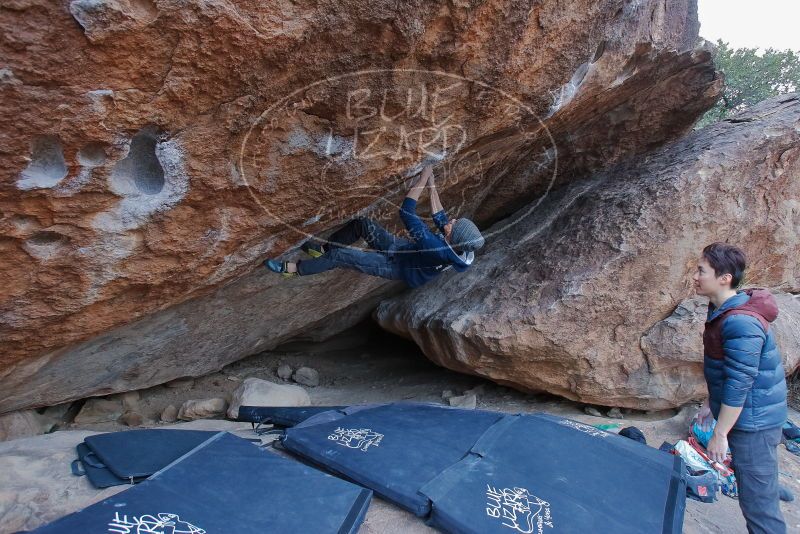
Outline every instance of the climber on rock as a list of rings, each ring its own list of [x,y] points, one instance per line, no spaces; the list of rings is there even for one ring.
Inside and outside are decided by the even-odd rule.
[[[449,221],[438,196],[431,166],[427,165],[413,183],[401,205],[399,213],[411,239],[396,236],[368,217],[356,217],[332,234],[326,243],[316,243],[313,238],[305,242],[300,248],[313,258],[296,262],[267,260],[264,265],[272,271],[288,277],[311,275],[337,268],[345,268],[388,279],[402,280],[410,287],[418,287],[428,282],[452,266],[457,272],[463,272],[473,263],[475,252],[483,246],[485,240],[476,226],[470,219],[460,218]],[[432,217],[439,231],[434,234],[416,213],[417,201],[426,185],[430,188]],[[372,250],[362,250],[351,247],[359,238],[363,238]]]

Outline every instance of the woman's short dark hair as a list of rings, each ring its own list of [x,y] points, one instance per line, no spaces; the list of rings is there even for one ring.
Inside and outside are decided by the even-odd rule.
[[[739,248],[735,246],[720,242],[716,242],[706,246],[703,250],[703,256],[708,262],[714,270],[717,277],[727,274],[732,274],[731,288],[738,288],[742,282],[746,265],[746,257],[744,252]]]

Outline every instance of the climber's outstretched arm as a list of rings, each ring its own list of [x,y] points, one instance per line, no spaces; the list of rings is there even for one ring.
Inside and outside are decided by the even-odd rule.
[[[418,200],[422,192],[427,185],[428,179],[432,174],[432,167],[428,165],[423,168],[423,169],[419,176],[414,181],[411,187],[407,193],[406,198],[411,198],[416,201]]]
[[[425,239],[430,233],[428,227],[416,213],[417,201],[423,189],[427,187],[429,176],[433,173],[431,168],[428,164],[414,181],[402,203],[399,211],[399,215],[412,239],[417,242]]]
[[[439,197],[434,177],[432,172],[428,181],[428,185],[430,189],[431,205],[432,218],[437,227],[442,231],[444,227],[448,222],[448,218]]]
[[[431,212],[434,214],[444,209],[443,208],[439,197],[434,178],[433,173],[431,173],[428,180],[428,185],[430,189],[431,205]]]

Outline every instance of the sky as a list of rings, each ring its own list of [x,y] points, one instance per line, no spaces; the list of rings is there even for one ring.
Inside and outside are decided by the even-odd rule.
[[[699,16],[701,25],[700,34],[704,38],[714,42],[718,39],[728,42],[734,48],[768,48],[800,50],[800,0],[698,0]]]

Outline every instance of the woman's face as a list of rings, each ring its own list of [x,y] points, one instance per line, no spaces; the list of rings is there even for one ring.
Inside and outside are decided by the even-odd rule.
[[[715,272],[704,256],[702,256],[698,262],[696,271],[693,276],[694,286],[696,293],[701,296],[708,296],[716,294],[721,290],[730,288],[732,277],[729,273],[720,276],[716,276]]]

